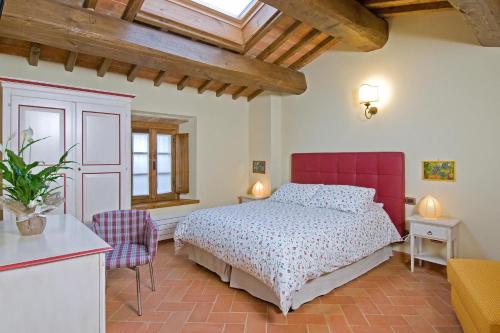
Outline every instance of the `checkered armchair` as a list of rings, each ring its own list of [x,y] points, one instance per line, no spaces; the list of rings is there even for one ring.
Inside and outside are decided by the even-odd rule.
[[[138,309],[139,315],[142,315],[140,292],[140,272],[138,267],[149,263],[152,286],[153,292],[155,289],[153,267],[152,263],[155,257],[157,251],[158,235],[158,230],[156,225],[151,219],[150,215],[147,211],[133,210],[118,210],[116,211],[104,212],[93,216],[92,229],[96,234],[113,247],[113,251],[106,254],[106,269],[129,268],[136,270],[137,287]]]

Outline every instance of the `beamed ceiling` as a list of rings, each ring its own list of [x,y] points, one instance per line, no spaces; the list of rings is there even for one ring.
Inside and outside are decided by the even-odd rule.
[[[77,66],[96,70],[98,76],[103,77],[109,72],[122,74],[130,82],[139,77],[150,80],[157,87],[167,83],[176,85],[179,91],[189,87],[197,89],[199,93],[215,92],[217,96],[232,95],[233,99],[244,98],[251,100],[264,91],[289,94],[302,94],[307,88],[305,77],[300,70],[341,40],[362,51],[371,51],[383,47],[388,37],[388,27],[384,17],[452,9],[450,2],[437,0],[308,0],[269,0],[255,1],[238,19],[187,0],[5,0],[5,7],[0,22],[0,52],[25,57],[30,65],[37,66],[39,60],[61,63],[61,70],[72,71]],[[482,45],[500,46],[500,36],[493,31],[499,26],[496,0],[477,0],[485,6],[471,8],[466,0],[449,0],[469,19]]]

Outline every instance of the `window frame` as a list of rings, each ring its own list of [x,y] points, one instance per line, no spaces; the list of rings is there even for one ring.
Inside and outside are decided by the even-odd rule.
[[[132,205],[136,205],[152,203],[165,202],[179,200],[180,196],[179,194],[175,192],[176,186],[175,182],[176,180],[176,136],[178,133],[178,126],[171,124],[136,122],[132,121],[132,133],[149,133],[149,149],[148,153],[149,175],[149,195],[136,196],[132,195]],[[171,135],[171,187],[171,192],[163,194],[157,194],[157,187],[157,134],[162,134]],[[132,194],[133,192],[133,146],[132,144],[131,154],[132,152],[131,171],[131,182]]]

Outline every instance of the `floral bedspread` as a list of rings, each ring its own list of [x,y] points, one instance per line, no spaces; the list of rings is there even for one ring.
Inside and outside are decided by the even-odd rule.
[[[177,227],[175,234],[176,251],[179,251],[186,242],[196,246],[210,253],[232,266],[240,269],[260,280],[272,289],[280,300],[280,308],[285,315],[290,308],[293,292],[299,290],[307,281],[357,261],[394,242],[400,240],[400,236],[387,214],[380,206],[375,204],[363,214],[346,213],[331,209],[315,208],[264,200],[237,205],[201,210],[188,215]]]

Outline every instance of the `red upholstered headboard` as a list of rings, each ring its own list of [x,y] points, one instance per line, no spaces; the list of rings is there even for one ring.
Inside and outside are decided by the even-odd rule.
[[[404,153],[398,152],[359,152],[355,153],[302,153],[292,154],[292,172],[291,181],[295,183],[312,184],[331,184],[350,185],[373,188],[377,191],[375,201],[384,204],[384,208],[402,236],[405,228],[405,164]]]

